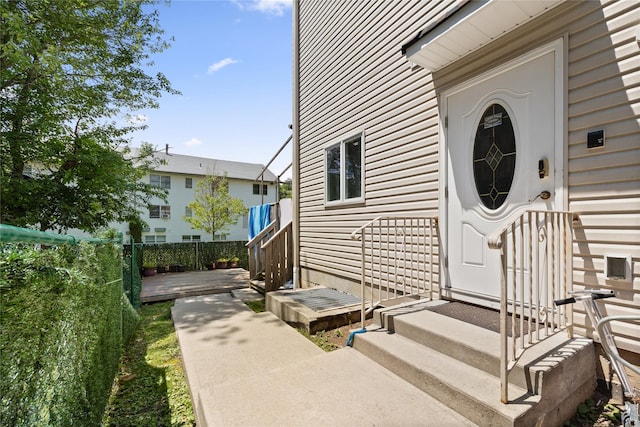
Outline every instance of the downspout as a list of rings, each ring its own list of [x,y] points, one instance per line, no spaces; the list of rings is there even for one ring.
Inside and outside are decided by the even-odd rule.
[[[292,57],[293,67],[292,74],[293,86],[292,90],[293,98],[292,103],[293,107],[292,116],[292,182],[292,217],[293,251],[293,285],[294,289],[300,288],[300,186],[299,179],[300,175],[299,170],[300,166],[299,157],[300,152],[299,145],[299,138],[300,134],[299,125],[299,110],[300,106],[299,95],[299,0],[294,0],[292,6],[292,18],[293,22],[292,29],[292,42],[293,48]]]

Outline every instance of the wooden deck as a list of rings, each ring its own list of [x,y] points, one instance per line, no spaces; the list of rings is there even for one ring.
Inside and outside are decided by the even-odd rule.
[[[209,271],[196,271],[177,273],[164,273],[142,278],[141,302],[145,303],[172,300],[184,297],[223,293],[236,289],[249,288],[249,272],[241,268],[234,268],[230,269],[217,269]]]

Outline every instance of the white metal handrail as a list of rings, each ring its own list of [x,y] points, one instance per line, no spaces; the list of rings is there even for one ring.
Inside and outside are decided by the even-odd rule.
[[[500,368],[501,376],[501,402],[508,403],[508,375],[526,349],[565,329],[572,337],[572,306],[554,306],[553,300],[565,298],[572,289],[573,279],[573,222],[577,216],[574,212],[555,211],[527,210],[518,214],[516,218],[501,230],[488,238],[489,248],[500,250],[501,264],[500,320],[501,350]]]
[[[360,227],[351,233],[351,239],[361,242],[361,320],[363,329],[367,314],[383,302],[399,298],[417,295],[431,299],[434,292],[439,293],[440,274],[439,263],[439,246],[438,221],[436,216],[428,217],[394,217],[380,216]]]

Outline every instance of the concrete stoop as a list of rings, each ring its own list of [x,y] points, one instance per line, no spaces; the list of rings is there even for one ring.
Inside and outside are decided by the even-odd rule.
[[[500,403],[499,354],[499,334],[472,324],[430,311],[428,307],[443,301],[413,303],[374,311],[374,325],[366,329],[367,333],[355,335],[354,348],[480,426],[560,426],[574,414],[579,403],[590,397],[595,389],[595,355],[592,341],[584,338],[568,339],[565,333],[556,334],[525,352],[509,376],[509,404]]]
[[[265,309],[291,325],[305,329],[309,334],[314,334],[319,331],[328,330],[346,325],[357,324],[360,320],[361,307],[359,302],[355,304],[341,304],[339,300],[343,297],[356,298],[333,289],[318,286],[313,288],[283,290],[267,292],[265,302]],[[334,295],[335,304],[331,304],[328,308],[321,310],[313,309],[299,300],[297,296],[321,290]],[[313,296],[304,299],[313,300]]]

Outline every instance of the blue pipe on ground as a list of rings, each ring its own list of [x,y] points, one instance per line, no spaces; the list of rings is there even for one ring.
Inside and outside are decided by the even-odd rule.
[[[347,341],[346,345],[352,347],[353,341],[355,334],[363,333],[367,332],[366,328],[362,328],[364,329],[356,330],[352,331],[349,336]]]

